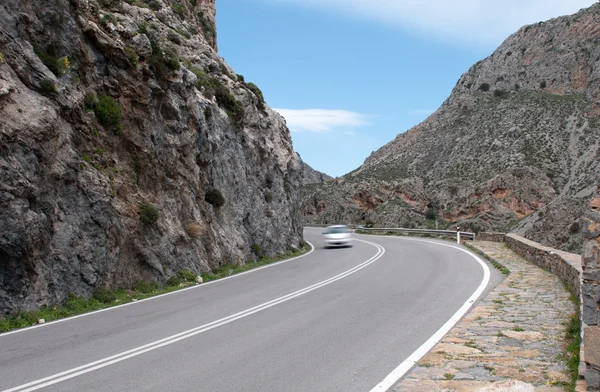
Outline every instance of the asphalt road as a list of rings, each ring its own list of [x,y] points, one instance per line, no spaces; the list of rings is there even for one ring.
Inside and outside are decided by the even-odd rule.
[[[188,290],[77,318],[0,336],[0,391],[31,391],[41,389],[49,391],[305,391],[370,391],[444,325],[482,285],[485,270],[475,258],[445,242],[357,235],[354,248],[323,249],[319,229],[306,229],[304,237],[316,247],[306,256],[228,279],[198,286]]]

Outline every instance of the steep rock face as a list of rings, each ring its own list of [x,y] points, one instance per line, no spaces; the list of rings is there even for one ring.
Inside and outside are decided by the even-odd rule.
[[[423,122],[372,154],[361,167],[338,181],[304,190],[302,210],[306,222],[330,222],[365,223],[368,219],[379,225],[432,226],[423,216],[429,210],[439,217],[442,224],[457,224],[476,230],[510,230],[520,221],[519,232],[534,240],[574,251],[580,250],[582,241],[576,221],[581,217],[594,188],[594,173],[598,170],[600,123],[600,44],[600,4],[568,17],[563,17],[523,28],[509,38],[488,58],[476,64],[460,78],[451,95],[436,112]]]
[[[216,19],[216,7],[215,0],[199,0],[196,5],[197,12],[200,12],[200,14],[197,13],[196,16],[199,21],[205,36],[215,51],[219,50],[218,49],[217,42]]]
[[[164,280],[184,268],[200,273],[223,263],[242,263],[255,257],[251,250],[256,243],[266,255],[273,255],[301,245],[302,231],[297,203],[303,170],[283,118],[266,106],[257,87],[239,80],[215,50],[216,42],[202,29],[203,16],[214,14],[214,1],[201,1],[195,6],[213,11],[198,14],[189,2],[149,1],[113,1],[59,0],[54,2],[5,0],[0,5],[0,258],[0,313],[60,302],[70,293],[87,296],[97,287],[127,287],[137,279]]]

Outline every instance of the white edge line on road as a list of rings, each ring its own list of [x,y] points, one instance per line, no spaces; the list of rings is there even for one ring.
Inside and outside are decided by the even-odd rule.
[[[223,318],[159,340],[150,343],[142,346],[65,371],[2,391],[3,392],[31,392],[93,371],[157,349],[208,331],[254,314],[313,291],[347,277],[363,269],[372,264],[379,259],[385,254],[385,248],[378,244],[362,240],[357,240],[375,246],[378,252],[366,261],[335,276],[294,292],[237,313]]]
[[[52,325],[104,312],[109,311],[128,306],[134,305],[148,301],[183,292],[204,287],[255,272],[299,259],[309,255],[316,250],[312,243],[306,241],[311,247],[310,251],[302,255],[270,264],[230,276],[185,288],[167,293],[120,305],[110,307],[82,314],[56,320],[41,324],[15,330],[3,333],[0,333],[0,339],[2,337]]]
[[[404,240],[430,243],[432,244],[450,247],[466,253],[473,257],[483,268],[484,274],[482,281],[476,290],[466,302],[462,306],[442,327],[396,368],[382,381],[373,388],[370,392],[381,392],[386,391],[394,385],[399,380],[449,332],[454,326],[471,308],[488,286],[490,278],[490,271],[488,266],[479,257],[465,249],[457,246],[438,242],[423,240],[415,240],[411,239],[394,237],[394,238]]]

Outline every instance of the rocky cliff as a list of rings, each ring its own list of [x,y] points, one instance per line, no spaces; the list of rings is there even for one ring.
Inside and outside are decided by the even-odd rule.
[[[88,295],[98,287],[127,287],[138,279],[162,281],[184,268],[200,273],[224,263],[243,263],[255,257],[256,249],[271,256],[302,244],[302,230],[298,207],[298,192],[302,179],[302,163],[292,148],[290,134],[282,117],[267,106],[258,87],[239,78],[216,52],[215,0],[83,0],[31,1],[5,0],[0,7],[0,313],[61,302],[69,293]]]
[[[524,27],[510,37],[489,57],[477,63],[461,77],[450,96],[436,112],[423,122],[373,153],[360,168],[331,183],[304,188],[302,210],[305,221],[315,223],[371,223],[388,226],[433,227],[436,217],[441,225],[458,224],[472,230],[515,230],[534,240],[573,251],[581,250],[580,219],[594,190],[594,173],[598,171],[600,123],[600,3],[573,15]]]

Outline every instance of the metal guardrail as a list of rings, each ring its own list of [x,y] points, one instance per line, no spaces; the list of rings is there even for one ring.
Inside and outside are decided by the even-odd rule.
[[[367,228],[359,226],[358,225],[357,230],[368,231],[373,232],[410,233],[440,235],[457,236],[457,232],[461,239],[462,238],[470,239],[471,240],[475,240],[475,233],[468,232],[464,232],[449,230],[438,230],[416,229],[394,228]]]

